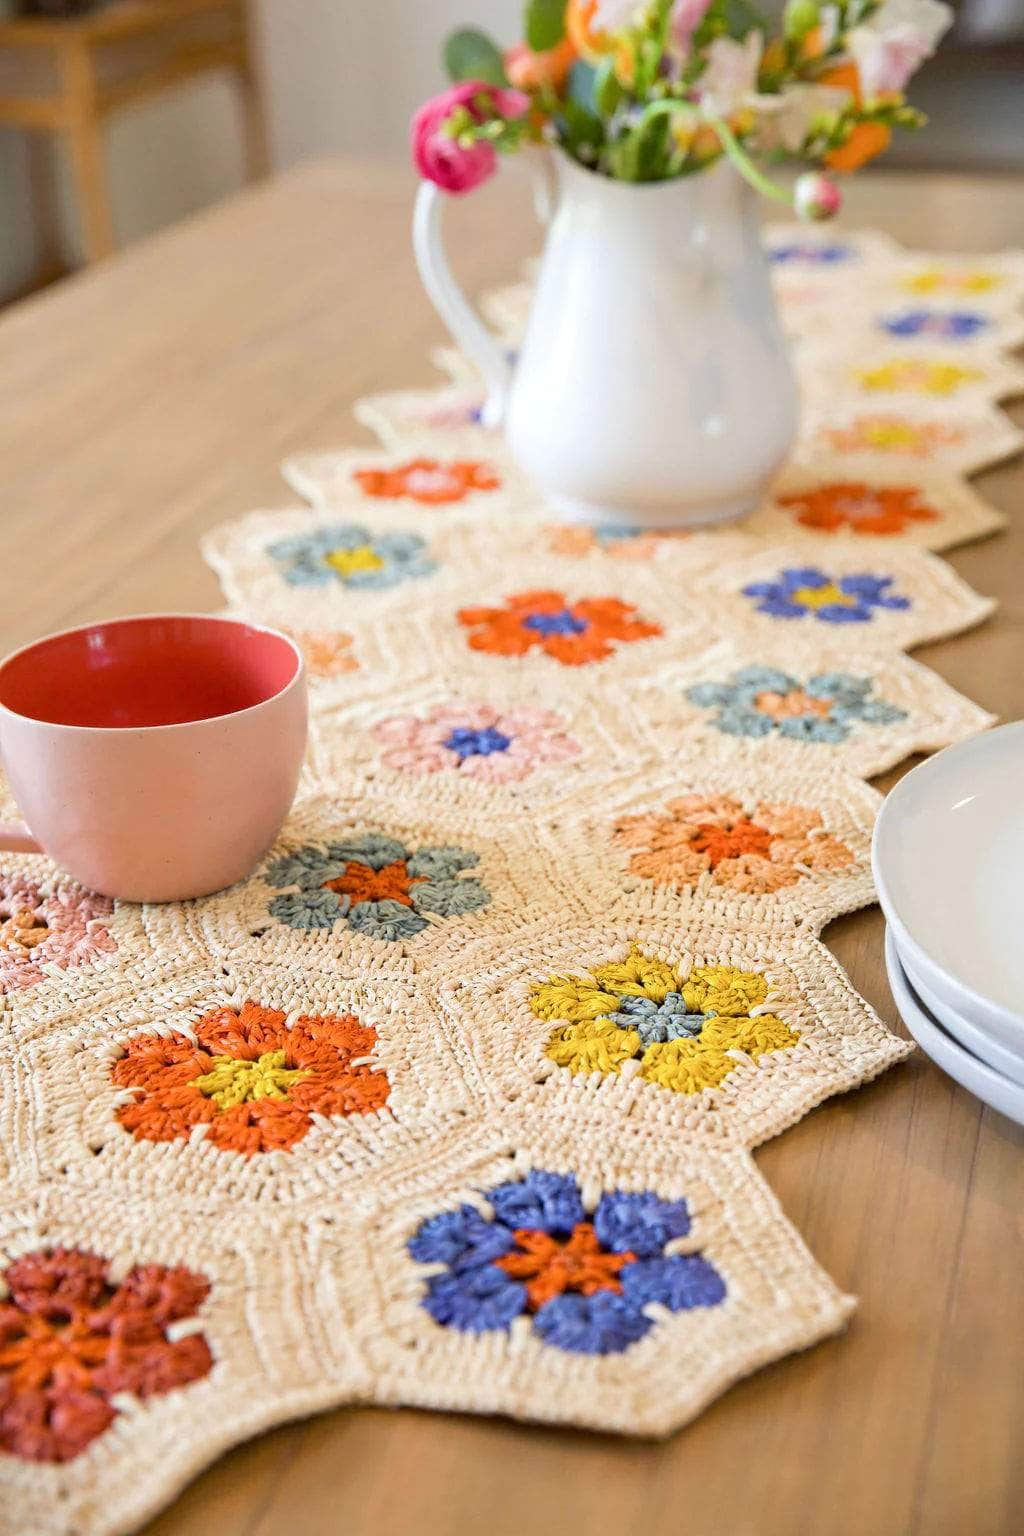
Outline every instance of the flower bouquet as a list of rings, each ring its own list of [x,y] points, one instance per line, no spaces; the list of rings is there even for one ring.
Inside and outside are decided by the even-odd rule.
[[[828,174],[809,172],[799,178],[792,193],[779,187],[762,169],[767,162],[794,161],[841,173],[855,170],[887,148],[894,128],[917,128],[924,119],[904,98],[907,82],[952,22],[952,10],[940,0],[788,0],[778,35],[770,35],[768,24],[748,0],[527,0],[524,41],[504,51],[478,28],[459,29],[448,38],[443,57],[453,86],[421,108],[413,123],[413,156],[421,175],[451,193],[465,193],[493,174],[497,155],[537,141],[556,144],[580,165],[621,182],[654,182],[697,174],[725,158],[762,194],[793,203],[802,217],[826,218],[839,209],[839,192]]]

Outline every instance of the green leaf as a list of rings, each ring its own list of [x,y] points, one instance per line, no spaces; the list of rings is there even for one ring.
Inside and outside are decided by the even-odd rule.
[[[748,0],[724,0],[724,15],[728,35],[737,40],[742,40],[754,29],[760,30],[763,38],[768,36],[770,31],[767,20],[761,11]]]
[[[621,101],[624,93],[623,88],[615,72],[615,59],[609,56],[603,60],[596,72],[592,88],[592,101],[603,118],[610,117]]]
[[[604,144],[604,126],[599,118],[572,98],[567,98],[556,121],[562,144],[570,154],[586,163],[592,163],[597,157]],[[590,146],[590,156],[579,154],[582,146]]]
[[[527,0],[524,21],[525,39],[530,49],[536,52],[546,52],[562,41],[565,35],[565,20],[566,0]]]
[[[444,46],[443,57],[446,72],[453,83],[469,80],[479,80],[499,87],[508,85],[501,50],[487,34],[476,28],[461,28],[450,34]]]

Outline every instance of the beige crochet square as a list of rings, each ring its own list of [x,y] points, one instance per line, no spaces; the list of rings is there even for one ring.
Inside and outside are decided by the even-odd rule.
[[[560,849],[540,826],[504,825],[464,807],[439,805],[429,785],[408,789],[400,802],[364,782],[297,801],[282,834],[252,877],[221,893],[179,906],[144,908],[144,920],[154,942],[206,965],[211,956],[256,966],[272,964],[329,977],[355,977],[370,986],[453,965],[471,940],[501,930],[521,913],[583,913],[584,896],[561,883],[558,866]]]
[[[318,972],[230,961],[184,976],[174,989],[142,990],[116,1007],[83,1012],[11,1051],[6,1076],[16,1119],[9,1140],[16,1177],[54,1179],[132,1202],[155,1188],[187,1205],[288,1204],[329,1200],[336,1189],[397,1156],[403,1147],[458,1125],[473,1103],[431,989],[393,981],[371,985]]]
[[[860,780],[824,764],[781,767],[777,762],[760,764],[726,751],[680,750],[668,767],[644,763],[598,791],[577,795],[572,818],[562,817],[561,840],[566,850],[567,867],[591,897],[591,912],[637,920],[677,921],[683,929],[692,920],[720,920],[769,936],[788,929],[817,933],[831,919],[876,900],[870,866],[871,835],[881,797]]]
[[[915,753],[936,750],[966,738],[992,725],[996,718],[954,690],[934,672],[899,652],[851,655],[843,630],[828,638],[821,633],[825,626],[807,626],[805,644],[792,637],[798,626],[778,624],[778,633],[753,646],[733,640],[720,641],[667,668],[655,682],[639,686],[630,702],[630,722],[642,734],[645,748],[669,764],[681,753],[729,751],[768,771],[802,771],[807,763],[830,772],[839,766],[870,779]]]
[[[991,346],[973,349],[966,359],[952,344],[948,349],[916,350],[904,343],[879,340],[866,349],[864,345],[844,349],[820,340],[804,348],[801,354],[801,375],[808,391],[831,401],[845,400],[859,410],[898,410],[907,400],[925,402],[935,407],[969,410],[1024,393],[1024,368],[1007,360]]]
[[[518,678],[468,681],[458,676],[437,675],[417,686],[374,687],[366,682],[360,695],[329,708],[327,700],[315,710],[311,725],[309,762],[323,787],[358,795],[361,784],[397,805],[411,791],[454,813],[463,808],[495,827],[506,826],[508,818],[545,815],[575,803],[581,792],[606,783],[633,769],[643,754],[632,712],[608,707],[607,696],[598,688],[583,686],[561,695],[550,708],[534,683]]]
[[[782,474],[761,506],[742,523],[742,530],[770,545],[805,543],[807,557],[825,562],[834,543],[852,537],[863,550],[865,560],[885,559],[887,548],[908,544],[938,551],[995,533],[1006,525],[1005,515],[979,497],[964,480],[935,474],[924,466],[886,475],[839,456],[824,456],[804,465],[795,465]]]
[[[16,1033],[73,1007],[118,994],[132,986],[152,984],[164,974],[179,969],[180,957],[154,944],[141,919],[139,907],[89,893],[43,856],[0,854],[0,1003]]]
[[[718,575],[711,612],[717,636],[732,638],[754,657],[786,631],[794,659],[805,645],[810,656],[818,654],[823,646],[840,643],[848,657],[906,648],[958,633],[979,623],[991,614],[995,604],[972,590],[945,562],[925,551],[904,546],[865,550],[857,539],[837,539],[817,563],[810,560],[805,542],[776,545],[746,560],[731,561]]]
[[[842,1329],[853,1305],[814,1263],[742,1149],[703,1136],[671,1144],[652,1129],[590,1111],[570,1125],[544,1115],[506,1113],[375,1181],[376,1212],[355,1251],[335,1228],[309,1221],[310,1263],[323,1277],[325,1299],[349,1318],[374,1375],[375,1401],[588,1426],[637,1435],[665,1435],[689,1420],[731,1383],[766,1362]],[[542,1257],[552,1230],[566,1236],[572,1222],[573,1242],[597,1251],[590,1298],[569,1287],[546,1303],[486,1256],[532,1249]],[[657,1290],[665,1300],[644,1300]]]
[[[819,941],[778,930],[747,928],[696,907],[686,914],[597,916],[586,923],[524,925],[466,951],[459,976],[443,980],[439,994],[471,1071],[498,1103],[521,1103],[525,1114],[553,1114],[570,1122],[585,1103],[603,1104],[608,1114],[657,1123],[671,1132],[677,1146],[706,1124],[718,1125],[752,1147],[789,1126],[826,1098],[869,1080],[909,1053],[910,1047],[887,1031]]]
[[[385,450],[396,452],[422,452],[434,457],[463,457],[493,461],[502,458],[503,440],[500,432],[484,427],[479,419],[486,396],[482,383],[452,383],[421,390],[385,392],[360,399],[354,407],[354,417],[377,436]]]
[[[350,512],[357,518],[374,518],[381,513],[412,514],[421,513],[431,520],[455,511],[463,515],[499,511],[504,514],[530,509],[538,500],[506,453],[467,458],[448,452],[437,454],[422,450],[407,438],[394,453],[356,449],[297,455],[283,462],[282,473],[291,487],[315,507]]]
[[[163,1196],[155,1186],[129,1206],[102,1191],[88,1192],[50,1183],[34,1191],[11,1188],[0,1217],[0,1274],[9,1293],[1,1306],[11,1323],[31,1312],[37,1340],[49,1327],[28,1282],[57,1250],[69,1303],[77,1286],[92,1284],[101,1305],[122,1303],[131,1293],[133,1313],[146,1328],[146,1348],[103,1351],[105,1333],[93,1326],[81,1394],[56,1394],[64,1404],[63,1462],[47,1458],[48,1438],[39,1441],[40,1460],[5,1457],[0,1532],[5,1536],[114,1536],[139,1527],[201,1469],[236,1443],[284,1419],[366,1395],[369,1377],[346,1331],[317,1311],[317,1276],[303,1265],[301,1249],[279,1209],[223,1206],[214,1210]],[[59,1337],[67,1314],[56,1313],[54,1337]],[[131,1271],[150,1266],[137,1284]]]
[[[929,464],[935,472],[970,475],[1019,453],[1024,447],[1024,435],[996,406],[977,403],[968,409],[956,404],[906,398],[894,404],[873,403],[844,405],[840,400],[818,409],[805,407],[794,452],[794,462],[814,461],[825,455],[847,459],[851,471],[860,465],[862,472],[907,477]]]

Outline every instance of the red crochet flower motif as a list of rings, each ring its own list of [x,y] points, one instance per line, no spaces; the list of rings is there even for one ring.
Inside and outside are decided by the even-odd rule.
[[[846,528],[864,535],[893,535],[903,532],[908,523],[936,521],[940,515],[924,502],[920,491],[912,486],[873,486],[860,482],[834,482],[817,486],[808,491],[777,497],[779,505],[797,511],[796,521],[804,526],[830,532]]]
[[[495,655],[520,656],[537,647],[563,665],[576,666],[602,661],[612,654],[616,645],[662,635],[661,626],[637,618],[635,607],[615,598],[584,598],[571,605],[560,591],[541,590],[510,595],[502,608],[478,607],[459,610],[458,622],[472,631],[468,638],[469,647]]]
[[[9,1295],[0,1304],[0,1450],[38,1462],[65,1462],[75,1457],[108,1428],[118,1413],[110,1398],[123,1392],[144,1399],[174,1390],[209,1374],[214,1359],[201,1332],[170,1339],[168,1326],[193,1317],[211,1290],[207,1279],[186,1269],[149,1265],[135,1266],[119,1285],[107,1280],[107,1260],[89,1252],[61,1249],[26,1253],[10,1264],[4,1277]]]
[[[461,501],[472,491],[490,491],[500,488],[500,479],[488,465],[472,461],[443,462],[428,458],[419,458],[390,469],[372,469],[355,471],[354,478],[366,495],[378,498],[394,499],[407,498],[426,505],[442,505]]]
[[[136,1090],[136,1098],[117,1111],[119,1122],[139,1140],[170,1141],[187,1139],[195,1125],[206,1125],[206,1139],[219,1148],[248,1155],[291,1147],[306,1136],[313,1114],[340,1117],[379,1110],[389,1097],[389,1084],[384,1072],[354,1062],[369,1055],[378,1039],[373,1028],[361,1026],[354,1016],[301,1016],[289,1028],[285,1013],[248,1001],[240,1012],[228,1007],[208,1012],[195,1026],[195,1042],[180,1035],[139,1034],[128,1041],[124,1055],[113,1066],[111,1076],[117,1086]]]

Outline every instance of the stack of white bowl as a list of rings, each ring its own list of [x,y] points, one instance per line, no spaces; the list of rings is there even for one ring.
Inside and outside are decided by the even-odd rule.
[[[1024,1125],[1024,724],[1008,725],[937,754],[907,774],[886,799],[874,833],[873,867],[881,905],[887,918],[886,965],[895,1002],[910,1033],[937,1065],[980,1100]]]

